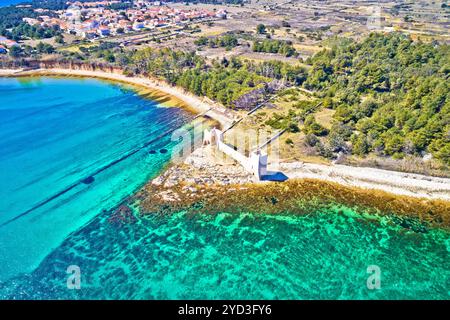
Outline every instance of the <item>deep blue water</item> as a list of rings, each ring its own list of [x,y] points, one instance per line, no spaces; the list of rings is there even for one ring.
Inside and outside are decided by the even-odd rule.
[[[22,3],[23,2],[27,2],[24,0],[0,0],[0,7],[8,6],[14,4]]]
[[[14,79],[1,78],[0,83],[0,181],[0,280],[25,272],[31,272],[51,250],[57,247],[67,235],[76,230],[103,210],[109,209],[134,192],[150,178],[158,173],[169,160],[173,144],[170,135],[158,138],[163,133],[183,125],[192,116],[177,108],[159,107],[155,101],[145,99],[129,88],[96,80],[40,78]],[[148,147],[140,150],[142,145],[155,139]],[[159,153],[164,148],[170,151],[166,153]],[[93,182],[85,180],[93,175]],[[156,154],[149,154],[149,150],[155,150]],[[125,155],[133,154],[120,161]]]

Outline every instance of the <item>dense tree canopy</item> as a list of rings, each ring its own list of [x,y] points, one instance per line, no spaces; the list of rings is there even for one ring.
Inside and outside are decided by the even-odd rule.
[[[287,57],[293,56],[297,54],[297,53],[293,46],[292,47],[292,42],[286,41],[276,40],[266,39],[268,40],[259,41],[255,41],[253,44],[253,51],[255,52],[276,53],[281,54]]]
[[[220,102],[227,106],[234,107],[234,101],[243,95],[256,88],[260,87],[270,79],[250,70],[244,68],[242,62],[237,59],[217,61],[212,65],[207,65],[201,57],[192,52],[175,51],[168,49],[161,49],[157,50],[148,48],[135,52],[129,61],[125,62],[128,72],[137,73],[145,73],[165,80],[172,84],[178,85],[197,95],[203,95]]]
[[[342,41],[330,50],[325,50],[317,54],[311,59],[312,67],[307,79],[304,84],[306,88],[319,91],[321,97],[331,98],[333,107],[337,110],[334,117],[339,123],[350,127],[354,132],[352,136],[344,138],[352,143],[355,153],[362,155],[372,152],[378,154],[401,158],[408,154],[415,155],[431,154],[446,164],[450,164],[450,97],[449,84],[450,62],[450,49],[449,45],[428,44],[420,42],[413,42],[409,37],[398,34],[385,35],[373,34],[360,43]]]
[[[200,37],[193,42],[198,46],[203,46],[207,45],[210,47],[214,48],[221,47],[225,47],[229,49],[236,47],[238,44],[238,39],[236,35],[232,34],[226,34],[222,36],[209,38],[204,36]]]
[[[203,58],[193,52],[176,51],[167,48],[161,49],[146,48],[141,50],[135,51],[131,57],[118,54],[115,60],[131,74],[145,74],[160,78],[172,84],[180,86],[197,95],[202,95],[218,101],[229,107],[249,108],[254,107],[246,104],[257,100],[249,99],[239,100],[239,107],[235,101],[253,91],[260,93],[272,92],[268,85],[274,81],[279,81],[283,83],[300,84],[305,80],[307,71],[303,68],[278,61],[268,61],[261,63],[252,62],[235,58],[229,60],[224,58],[220,61],[215,60],[210,64]]]

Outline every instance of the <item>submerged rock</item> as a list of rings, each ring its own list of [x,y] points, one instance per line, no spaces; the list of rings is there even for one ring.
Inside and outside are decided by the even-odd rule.
[[[95,180],[96,179],[92,176],[90,176],[80,181],[85,184],[90,184],[94,182]]]
[[[124,204],[122,204],[117,208],[113,211],[112,215],[108,219],[110,223],[119,224],[129,223],[137,221],[133,213],[133,211],[128,205]]]
[[[427,227],[424,223],[417,219],[405,217],[394,217],[396,216],[392,217],[392,221],[396,224],[406,229],[408,229],[417,233],[428,233],[428,230],[429,231]]]

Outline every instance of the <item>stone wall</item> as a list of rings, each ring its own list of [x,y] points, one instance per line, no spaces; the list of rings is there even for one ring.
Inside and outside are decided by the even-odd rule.
[[[215,128],[210,130],[206,129],[204,132],[203,140],[203,144],[208,144],[215,145],[217,149],[235,160],[244,167],[247,171],[255,176],[259,180],[261,180],[263,176],[267,174],[267,163],[268,157],[267,155],[263,155],[259,152],[252,152],[250,156],[251,157],[247,157],[233,147],[227,144],[223,140],[223,132]]]

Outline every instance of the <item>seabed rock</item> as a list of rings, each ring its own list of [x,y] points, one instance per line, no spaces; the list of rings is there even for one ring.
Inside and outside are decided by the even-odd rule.
[[[90,184],[94,182],[95,180],[96,179],[92,176],[90,176],[80,181],[85,184]]]
[[[408,229],[417,233],[428,233],[428,229],[426,225],[422,222],[417,219],[406,217],[397,217],[393,216],[392,221],[398,225],[402,226],[404,228]]]

